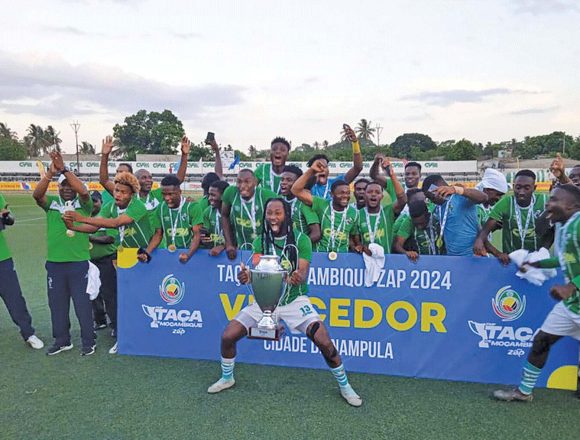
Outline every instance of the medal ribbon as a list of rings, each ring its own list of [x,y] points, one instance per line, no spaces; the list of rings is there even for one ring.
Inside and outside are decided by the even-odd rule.
[[[528,209],[526,221],[524,230],[522,227],[521,208],[517,203],[515,197],[513,199],[515,216],[521,243],[521,248],[519,249],[524,249],[525,239],[531,220],[534,216],[533,211],[536,199],[535,195],[533,195],[530,203],[527,209]],[[537,248],[537,241],[536,234],[534,234],[534,248]]]
[[[332,201],[331,200],[330,205],[331,214],[330,212],[331,232],[330,236],[331,240],[331,246],[333,251],[336,251],[335,242],[336,234],[343,231],[345,227],[345,220],[348,209],[348,207],[342,211],[341,220],[337,229],[334,228],[335,222],[335,211],[332,205]],[[339,243],[340,245],[340,240]]]
[[[368,208],[365,207],[365,211],[366,221],[369,233],[369,242],[374,244],[376,235],[383,211],[382,207],[381,206],[378,214],[376,218],[375,224],[373,229],[371,229],[371,224],[370,215],[368,211]]]
[[[172,213],[172,209],[167,206],[168,208],[170,223],[172,225],[171,236],[171,240],[173,245],[175,245],[175,240],[177,228],[177,225],[181,216],[181,212],[183,207],[185,204],[185,198],[181,197],[177,215],[175,221],[173,219]],[[183,238],[183,241],[185,245],[185,238]]]

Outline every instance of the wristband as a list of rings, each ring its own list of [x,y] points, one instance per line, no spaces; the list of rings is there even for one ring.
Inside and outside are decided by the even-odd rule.
[[[147,258],[146,264],[150,262],[152,258],[150,254],[144,249],[143,248],[139,248],[137,252],[138,256],[139,255],[145,254]]]
[[[456,194],[461,195],[465,194],[464,193],[464,188],[460,186],[454,186],[454,187]]]
[[[353,142],[352,143],[353,154],[361,154],[361,150],[359,141],[357,140]]]

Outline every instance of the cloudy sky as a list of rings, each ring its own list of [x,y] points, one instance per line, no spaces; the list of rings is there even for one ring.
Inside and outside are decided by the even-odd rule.
[[[438,141],[465,137],[475,141],[498,141],[561,130],[580,136],[580,3],[573,0],[469,1],[426,1],[264,0],[222,1],[56,0],[43,2],[0,0],[0,119],[22,136],[30,123],[56,126],[68,152],[75,148],[71,120],[80,121],[80,139],[97,145],[118,121],[140,109],[155,110],[171,109],[182,121],[191,139],[202,140],[207,131],[214,131],[219,141],[244,149],[251,144],[264,148],[274,136],[284,135],[295,144],[338,140],[341,123],[368,119],[383,126],[381,143],[390,142],[404,132],[423,132]]]

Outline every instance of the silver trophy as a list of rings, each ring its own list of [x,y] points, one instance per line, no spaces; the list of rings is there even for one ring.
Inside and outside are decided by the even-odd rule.
[[[279,257],[275,255],[262,255],[259,262],[254,269],[250,269],[251,275],[251,285],[255,301],[263,312],[262,318],[255,327],[250,327],[248,337],[260,339],[275,340],[279,340],[279,334],[276,317],[273,313],[281,301],[286,290],[286,281],[287,271],[282,268],[279,261]]]

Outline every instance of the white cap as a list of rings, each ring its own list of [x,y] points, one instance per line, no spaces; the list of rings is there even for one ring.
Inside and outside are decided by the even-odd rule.
[[[502,173],[496,169],[489,168],[485,170],[484,175],[482,181],[475,187],[478,189],[493,189],[504,194],[508,192],[509,187],[506,178],[503,173]]]

